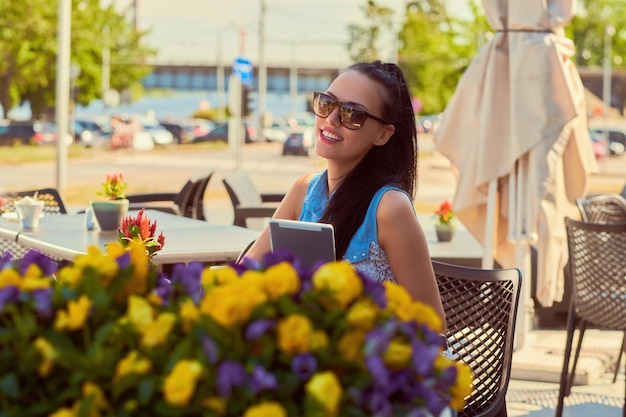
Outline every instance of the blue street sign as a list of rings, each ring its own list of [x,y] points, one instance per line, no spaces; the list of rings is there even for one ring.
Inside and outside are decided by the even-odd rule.
[[[239,77],[242,83],[248,85],[252,83],[253,66],[250,60],[242,57],[239,57],[235,59],[233,66],[233,74]]]

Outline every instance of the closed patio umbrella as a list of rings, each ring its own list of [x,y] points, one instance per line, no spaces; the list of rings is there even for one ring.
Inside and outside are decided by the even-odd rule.
[[[530,322],[530,273],[529,248],[531,243],[536,243],[538,252],[537,290],[536,297],[542,305],[549,306],[563,297],[563,268],[568,260],[564,216],[578,217],[575,199],[586,195],[587,175],[598,171],[587,128],[585,93],[580,77],[570,57],[575,53],[573,43],[564,34],[564,28],[575,14],[575,0],[482,0],[487,19],[495,32],[466,70],[442,116],[440,126],[435,135],[435,148],[450,160],[457,174],[457,186],[453,204],[457,216],[484,246],[483,267],[492,268],[494,259],[503,267],[518,267],[522,269],[525,290],[520,304],[518,329],[524,333]]]

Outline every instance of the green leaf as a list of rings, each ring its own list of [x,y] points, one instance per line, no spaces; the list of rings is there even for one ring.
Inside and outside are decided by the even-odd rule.
[[[12,374],[4,375],[0,380],[0,392],[4,393],[10,398],[14,399],[19,398],[20,392],[18,381],[16,376],[13,372]]]

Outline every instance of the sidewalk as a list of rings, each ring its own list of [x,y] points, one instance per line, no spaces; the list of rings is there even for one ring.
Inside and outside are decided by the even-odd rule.
[[[525,416],[532,417],[550,417],[554,416],[558,398],[560,373],[562,365],[566,334],[565,330],[532,330],[528,336],[525,346],[514,352],[510,384],[507,393],[507,408],[509,417]],[[613,372],[623,335],[623,332],[588,329],[585,334],[577,368],[575,384],[570,395],[565,398],[563,417],[622,417],[622,408],[624,404],[625,387],[624,360],[622,361],[616,383],[612,383]]]

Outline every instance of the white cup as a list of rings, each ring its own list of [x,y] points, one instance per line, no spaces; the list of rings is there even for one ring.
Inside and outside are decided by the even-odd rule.
[[[34,230],[38,228],[39,220],[42,214],[44,206],[44,201],[31,201],[25,202],[20,200],[15,202],[15,208],[24,230]]]

